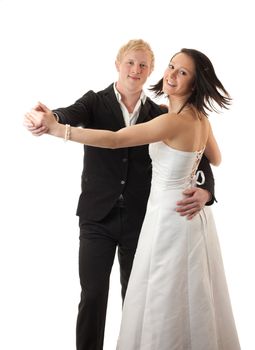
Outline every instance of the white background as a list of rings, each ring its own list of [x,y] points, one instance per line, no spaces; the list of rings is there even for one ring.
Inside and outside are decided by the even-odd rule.
[[[209,56],[220,79],[234,99],[230,110],[210,118],[223,153],[223,164],[214,170],[218,203],[213,206],[220,239],[230,293],[241,344],[243,350],[254,350],[254,268],[255,264],[254,235],[254,173],[252,169],[254,154],[254,61],[254,18],[251,6],[253,1],[199,0],[150,2],[145,0],[131,1],[31,0],[0,0],[0,92],[1,104],[0,139],[0,218],[0,348],[4,350],[24,349],[29,350],[75,350],[75,326],[80,290],[78,276],[78,222],[75,212],[80,189],[83,149],[80,145],[45,136],[38,138],[32,137],[22,126],[23,114],[40,100],[51,108],[66,106],[72,103],[90,89],[97,91],[106,87],[117,78],[114,65],[115,56],[120,46],[131,38],[142,38],[150,43],[156,55],[156,68],[148,81],[148,85],[159,80],[171,56],[182,47],[196,48]],[[112,276],[105,339],[105,350],[114,350],[116,342],[121,312],[118,266],[115,264]]]

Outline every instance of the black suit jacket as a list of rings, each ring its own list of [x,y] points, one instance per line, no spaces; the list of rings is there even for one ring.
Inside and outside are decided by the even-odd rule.
[[[127,210],[136,213],[138,220],[142,220],[145,213],[147,200],[150,192],[151,172],[151,161],[148,152],[148,145],[127,148],[115,149],[106,149],[88,146],[84,145],[84,165],[82,175],[82,189],[78,204],[77,215],[84,219],[93,220],[101,220],[106,216],[115,204],[122,193]],[[97,92],[89,91],[72,105],[68,107],[54,110],[58,115],[61,123],[96,129],[104,129],[116,131],[125,126],[122,113],[113,88],[113,83],[107,89]],[[166,110],[153,102],[148,96],[141,108],[137,123],[145,122],[161,114],[166,112]],[[203,187],[209,190],[214,198],[214,181],[211,169],[207,159],[204,156],[199,168],[204,171],[206,178],[206,182]]]

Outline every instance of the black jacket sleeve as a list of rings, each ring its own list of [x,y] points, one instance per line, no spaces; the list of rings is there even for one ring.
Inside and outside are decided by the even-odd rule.
[[[96,94],[91,90],[90,90],[73,104],[67,107],[63,108],[53,109],[53,113],[57,114],[60,123],[65,124],[69,124],[72,126],[84,126],[88,125],[89,122],[93,115],[93,107],[95,103],[96,98]]]
[[[205,157],[207,156],[203,156],[200,162],[198,169],[199,170],[203,171],[205,177],[205,181],[204,184],[200,185],[197,186],[204,189],[205,189],[211,193],[211,197],[210,201],[205,204],[208,205],[212,205],[214,202],[215,200],[217,203],[215,196],[215,185],[213,173],[211,167],[207,158]]]

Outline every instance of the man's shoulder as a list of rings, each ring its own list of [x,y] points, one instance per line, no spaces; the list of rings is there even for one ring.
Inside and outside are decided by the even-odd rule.
[[[113,84],[112,82],[109,86],[102,90],[99,90],[97,93],[97,94],[102,95],[113,94],[114,92]]]
[[[149,97],[147,95],[146,102],[146,103],[153,112],[158,115],[159,114],[163,114],[168,112],[168,109],[166,105],[160,104],[159,104],[155,102]]]
[[[113,85],[113,83],[106,88],[102,90],[97,91],[93,90],[92,89],[87,91],[78,101],[93,101],[104,97],[105,96],[114,94]]]

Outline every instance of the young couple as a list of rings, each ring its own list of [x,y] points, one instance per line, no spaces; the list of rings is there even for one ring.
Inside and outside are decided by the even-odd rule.
[[[214,200],[214,178],[209,164],[220,165],[221,155],[207,116],[208,112],[220,108],[227,108],[231,100],[227,92],[215,73],[212,63],[203,53],[193,49],[183,49],[171,58],[162,79],[150,89],[157,95],[166,94],[169,100],[168,109],[155,103],[143,93],[143,86],[154,67],[154,56],[149,44],[141,40],[131,40],[119,50],[116,60],[116,68],[119,74],[118,81],[100,92],[89,91],[71,106],[51,111],[41,102],[25,115],[24,125],[35,135],[49,134],[84,144],[84,167],[82,175],[82,189],[77,210],[80,227],[79,269],[81,288],[81,296],[77,321],[77,350],[102,350],[110,275],[117,248],[120,270],[123,304],[122,320],[117,348],[123,350],[236,350],[240,349],[229,298],[217,235],[210,207]]]

